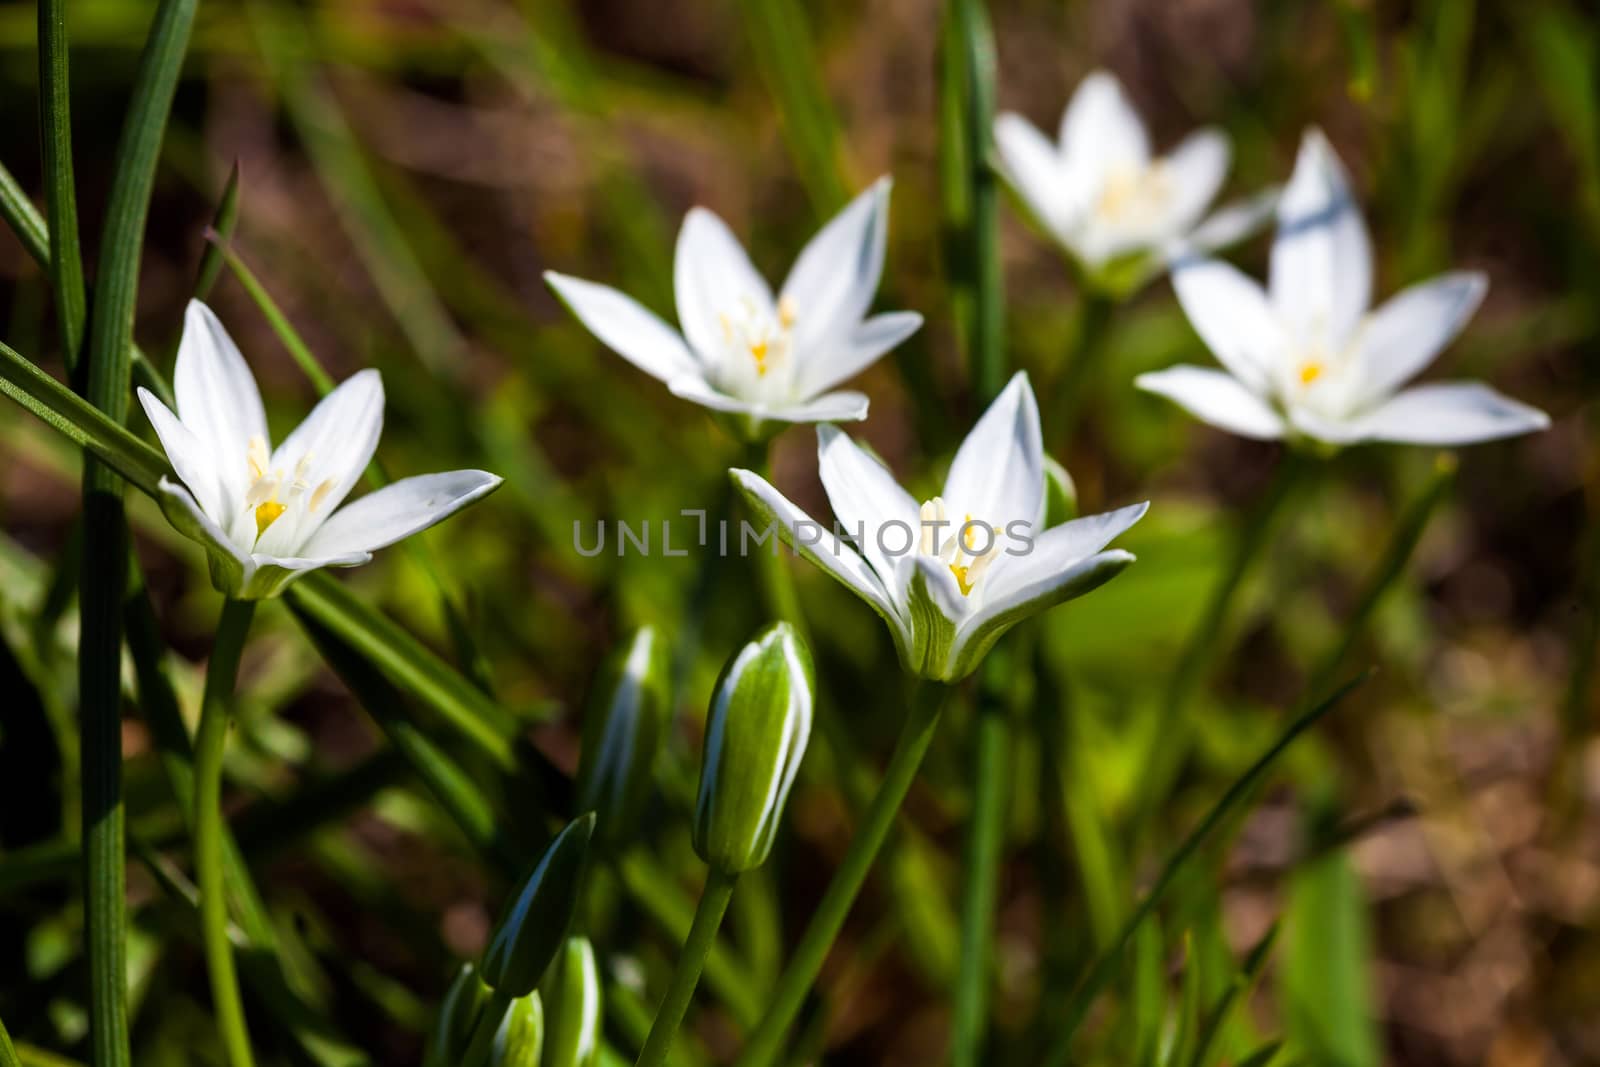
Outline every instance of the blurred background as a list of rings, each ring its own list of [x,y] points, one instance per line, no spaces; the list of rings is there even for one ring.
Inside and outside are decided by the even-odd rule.
[[[603,348],[569,317],[540,281],[545,268],[611,283],[671,318],[671,248],[682,213],[700,203],[722,214],[775,281],[818,225],[881,173],[895,178],[882,309],[918,309],[926,327],[860,378],[872,418],[854,428],[923,497],[979,409],[968,387],[942,225],[936,0],[651,3],[638,0],[254,0],[203,4],[164,152],[144,258],[137,338],[165,368],[229,168],[241,173],[236,249],[336,379],[379,366],[391,401],[379,456],[392,474],[478,465],[507,477],[500,493],[429,535],[426,555],[391,549],[345,583],[466,670],[519,718],[519,732],[563,770],[576,766],[580,717],[600,657],[637,624],[660,625],[679,657],[678,716],[660,766],[662,809],[638,847],[671,884],[633,883],[627,862],[597,881],[588,909],[608,993],[607,1039],[631,1060],[677,949],[653,914],[688,907],[701,875],[686,836],[704,710],[718,666],[764,616],[737,560],[703,577],[698,558],[576,553],[573,524],[674,520],[682,508],[726,508],[725,470],[740,451],[705,415]],[[1322,125],[1349,166],[1376,240],[1379,296],[1451,266],[1488,272],[1488,301],[1430,375],[1480,378],[1553,414],[1548,433],[1467,450],[1414,555],[1342,667],[1380,672],[1289,754],[1222,847],[1188,870],[1090,1023],[1086,1062],[1135,1063],[1140,973],[1174,989],[1198,966],[1214,990],[1276,918],[1283,924],[1263,981],[1224,1035],[1225,1063],[1272,1035],[1288,1035],[1302,1063],[1520,1066],[1600,1063],[1600,747],[1596,747],[1600,344],[1600,26],[1588,6],[1559,0],[1146,0],[1070,3],[993,2],[1000,105],[1052,130],[1077,80],[1098,66],[1120,76],[1163,150],[1200,123],[1220,123],[1236,147],[1229,198],[1285,180],[1303,127]],[[1161,279],[1120,309],[1079,420],[1043,411],[1047,445],[1074,475],[1085,512],[1151,498],[1151,515],[1122,541],[1140,561],[1113,584],[1046,617],[1017,714],[987,1063],[1032,1063],[1057,1007],[1175,844],[1278,732],[1439,456],[1426,449],[1358,448],[1320,466],[1284,511],[1244,587],[1188,716],[1193,742],[1174,776],[1146,774],[1165,743],[1161,693],[1245,515],[1270,484],[1282,450],[1212,431],[1129,384],[1143,370],[1209,360]],[[413,1064],[455,961],[479,952],[509,883],[477,857],[278,603],[261,611],[242,673],[243,710],[229,751],[229,811],[306,1002],[337,1036],[317,1047],[255,992],[247,1004],[262,1049],[289,1062]],[[50,596],[76,536],[78,457],[47,429],[7,403],[0,431],[0,1014],[19,1041],[81,1059],[86,1016],[73,841],[78,827],[71,606]],[[964,826],[973,795],[969,693],[957,703],[795,1037],[795,1062],[920,1065],[941,1057],[948,1031]],[[725,933],[757,1005],[837,862],[903,709],[892,643],[869,609],[813,569],[792,563],[829,693],[773,862],[743,884]],[[131,704],[124,731],[129,811],[136,1061],[220,1063],[192,912],[173,888],[188,846],[148,728]],[[86,0],[70,7],[77,181],[91,276],[111,162],[151,5],[133,0]],[[1002,207],[1007,363],[1047,383],[1061,371],[1082,303],[1063,257],[1008,199]],[[181,699],[193,711],[217,606],[200,555],[140,499],[131,513]],[[34,6],[0,5],[0,159],[35,196],[40,189]],[[225,270],[211,301],[257,372],[280,433],[316,394],[235,276]],[[60,370],[47,280],[11,235],[0,236],[0,319],[7,344]],[[708,979],[683,1062],[726,1062],[742,1033],[739,1009]],[[814,514],[825,515],[810,429],[777,439],[775,482]],[[1232,255],[1259,274],[1270,240],[1262,235]],[[544,811],[510,805],[501,817],[546,826]],[[430,566],[461,608],[452,624]]]

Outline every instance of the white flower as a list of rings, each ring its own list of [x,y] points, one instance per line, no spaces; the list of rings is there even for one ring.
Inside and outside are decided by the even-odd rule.
[[[1302,436],[1339,446],[1369,440],[1444,446],[1467,444],[1545,429],[1548,416],[1476,382],[1433,383],[1401,390],[1462,328],[1482,299],[1488,283],[1481,273],[1452,272],[1413,286],[1371,311],[1373,265],[1369,237],[1341,164],[1320,131],[1305,135],[1292,178],[1279,206],[1268,289],[1226,263],[1203,259],[1178,266],[1172,280],[1187,317],[1225,370],[1180,366],[1138,377],[1138,387],[1170,398],[1204,421],[1243,436],[1265,439]]]
[[[355,566],[369,561],[373,552],[428,527],[496,488],[502,479],[480,470],[455,471],[402,479],[340,508],[369,463],[382,430],[384,394],[377,370],[360,371],[331,392],[277,448],[272,450],[259,389],[241,354],[214,314],[202,302],[190,301],[175,367],[176,415],[146,389],[137,394],[182,485],[165,478],[160,483],[162,509],[179,530],[206,546],[214,586],[227,595],[250,600],[274,596],[299,575],[323,566]]]
[[[1129,257],[1135,261],[1124,283],[1129,288],[1151,277],[1165,262],[1187,250],[1217,248],[1247,236],[1269,215],[1273,193],[1222,209],[1202,222],[1202,217],[1225,181],[1230,161],[1230,142],[1220,130],[1208,127],[1191,134],[1166,157],[1152,158],[1148,133],[1115,77],[1099,70],[1084,78],[1063,115],[1057,145],[1019,114],[1003,113],[995,120],[995,141],[1009,181],[1039,220],[1092,274],[1100,274],[1112,260]]]
[[[888,622],[905,669],[924,677],[953,682],[970,673],[999,636],[1023,618],[1084,593],[1110,579],[1135,558],[1125,551],[1101,549],[1145,514],[1147,503],[1042,529],[1045,513],[1045,466],[1036,401],[1025,374],[1018,373],[983,416],[957,452],[941,495],[919,505],[881,464],[831,425],[818,427],[820,476],[839,524],[836,532],[814,521],[754,472],[736,469],[731,475],[758,515],[776,522],[782,538],[868,602]],[[854,547],[835,532],[849,534]]]
[[[885,254],[890,181],[884,177],[858,197],[815,236],[797,259],[777,298],[726,225],[713,212],[695,207],[686,217],[676,245],[675,292],[681,335],[636,301],[612,288],[548,271],[547,282],[594,335],[640,369],[665,382],[674,394],[733,417],[742,435],[758,440],[764,421],[803,422],[865,419],[869,400],[859,392],[829,391],[871,364],[921,326],[920,314],[896,311],[865,318],[881,276]]]

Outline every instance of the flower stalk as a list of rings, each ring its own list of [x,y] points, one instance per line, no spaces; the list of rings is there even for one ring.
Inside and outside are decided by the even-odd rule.
[[[253,1059],[228,930],[221,802],[223,763],[237,672],[254,611],[254,601],[229,598],[225,600],[211,658],[207,670],[201,717],[196,737],[194,842],[196,878],[199,889],[203,947],[210,977],[216,1017],[229,1067],[252,1067]]]
[[[949,687],[935,682],[920,682],[913,693],[902,729],[878,790],[793,955],[778,982],[769,1005],[738,1060],[738,1067],[763,1067],[773,1062],[823,963],[869,873],[926,754],[940,719]]]
[[[665,1062],[692,997],[737,883],[738,874],[711,869],[709,873],[687,938],[681,952],[666,994],[658,1010],[636,1063],[636,1067],[658,1067]]]

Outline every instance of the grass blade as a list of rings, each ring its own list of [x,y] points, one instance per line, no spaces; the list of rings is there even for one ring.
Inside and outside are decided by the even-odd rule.
[[[237,159],[232,166],[208,232],[208,240],[201,259],[193,292],[195,298],[203,301],[208,298],[223,265],[223,251],[231,240],[236,227],[239,213],[240,168]]]
[[[76,368],[86,315],[86,297],[79,238],[71,138],[68,38],[64,0],[40,0],[38,7],[42,161],[46,184],[46,201],[53,280],[64,361],[70,373]]]
[[[1072,1039],[1097,995],[1113,975],[1125,949],[1142,922],[1154,909],[1187,861],[1201,847],[1227,816],[1255,787],[1290,744],[1331,710],[1350,692],[1366,680],[1369,671],[1346,683],[1311,709],[1294,720],[1273,745],[1235,781],[1170,857],[1144,898],[1124,925],[1113,948],[1099,957],[1082,982],[1063,1013],[1063,1023],[1044,1062],[1051,1067],[1063,1067],[1070,1062]]]
[[[741,6],[748,37],[760,68],[779,107],[782,129],[802,180],[819,218],[829,218],[844,205],[848,193],[841,176],[836,122],[822,82],[803,8],[794,0],[745,0]]]
[[[124,481],[113,469],[92,456],[85,459],[83,481],[85,533],[80,598],[79,685],[83,787],[84,882],[86,935],[91,981],[89,1002],[91,1059],[95,1067],[127,1067],[131,1059],[127,1014],[125,853],[121,736],[122,599],[127,581],[130,543],[123,503]],[[114,426],[123,423],[130,397],[130,359],[141,250],[160,148],[194,18],[196,0],[164,0],[157,9],[141,60],[119,143],[101,243],[99,274],[87,356],[87,398]]]

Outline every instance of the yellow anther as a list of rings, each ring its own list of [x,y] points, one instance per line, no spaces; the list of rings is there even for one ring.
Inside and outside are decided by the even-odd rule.
[[[247,447],[247,462],[250,476],[252,480],[261,479],[266,473],[267,466],[270,458],[265,440],[260,435],[250,437]]]
[[[766,363],[770,345],[769,340],[763,339],[762,340],[749,342],[748,348],[757,365],[757,372],[759,376],[764,376],[767,370]]]
[[[782,296],[778,302],[777,309],[780,326],[786,330],[792,328],[797,318],[797,307],[793,299],[788,296]]]
[[[260,504],[255,509],[255,515],[258,538],[287,510],[287,506],[273,499]]]
[[[1298,378],[1301,386],[1309,386],[1319,379],[1324,372],[1324,366],[1321,362],[1314,360],[1308,360],[1299,367]]]
[[[955,563],[950,563],[949,568],[958,581],[958,585],[963,596],[969,596],[975,584],[975,577],[970,575],[971,565],[963,565]]]

